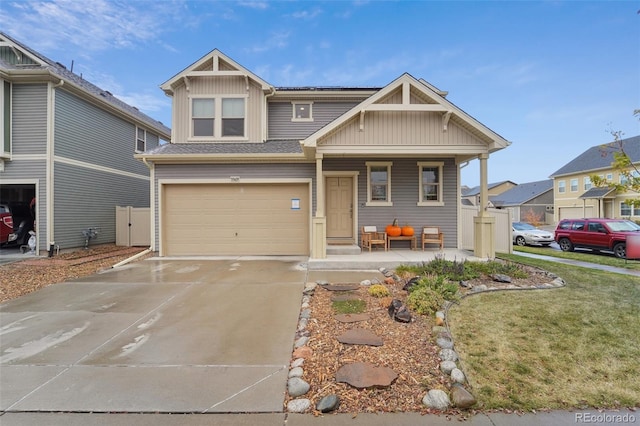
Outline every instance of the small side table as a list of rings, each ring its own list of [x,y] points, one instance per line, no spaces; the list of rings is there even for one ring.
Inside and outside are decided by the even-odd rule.
[[[416,236],[388,236],[387,234],[387,250],[390,250],[391,241],[410,241],[411,246],[411,250],[416,250]]]

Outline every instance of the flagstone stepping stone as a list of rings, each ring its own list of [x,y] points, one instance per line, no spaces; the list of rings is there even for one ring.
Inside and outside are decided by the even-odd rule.
[[[350,291],[357,290],[360,288],[360,284],[330,284],[323,287],[327,290],[332,291]]]
[[[370,316],[367,314],[338,314],[340,315],[335,315],[334,318],[338,321],[342,323],[353,323],[357,322],[366,321],[370,319]]]
[[[382,338],[381,338],[371,331],[366,329],[356,328],[347,331],[341,335],[337,337],[338,341],[344,344],[360,345],[377,346],[382,346],[383,342]]]
[[[339,293],[337,294],[333,294],[331,297],[331,301],[350,301],[361,300],[359,296],[355,294],[343,294]]]
[[[397,379],[398,375],[395,371],[387,367],[377,367],[370,363],[352,363],[341,366],[336,373],[336,381],[346,383],[359,389],[373,387],[388,387]]]

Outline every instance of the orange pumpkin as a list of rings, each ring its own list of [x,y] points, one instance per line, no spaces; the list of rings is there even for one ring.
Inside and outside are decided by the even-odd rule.
[[[402,228],[398,227],[400,226],[392,225],[388,225],[386,228],[386,232],[388,236],[394,237],[401,236],[402,232]]]
[[[401,235],[404,236],[412,236],[414,235],[414,231],[413,227],[409,226],[410,225],[406,225],[401,228]]]

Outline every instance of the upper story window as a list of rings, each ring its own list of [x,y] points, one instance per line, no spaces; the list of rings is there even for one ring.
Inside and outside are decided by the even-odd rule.
[[[575,179],[571,179],[570,182],[570,191],[573,192],[577,192],[578,190],[578,180],[577,178]]]
[[[592,185],[590,177],[585,177],[584,180],[584,189],[585,191],[591,189],[592,187]]]
[[[136,144],[136,152],[144,152],[146,149],[146,130],[138,127],[137,129]]]
[[[11,155],[11,114],[12,86],[10,82],[2,80],[0,80],[0,136],[1,140],[0,147],[0,157]]]
[[[627,176],[623,174],[620,174],[620,184],[625,185],[629,182],[629,180]],[[632,179],[636,179],[640,177],[640,173],[639,172],[634,170],[635,171],[631,171],[630,174]]]
[[[561,193],[565,193],[566,191],[566,181],[562,180],[560,181],[558,181],[558,192]]]
[[[313,102],[292,102],[292,121],[313,121],[312,108]]]
[[[442,173],[443,167],[443,162],[418,162],[419,174],[419,196],[418,205],[443,205]]]
[[[367,179],[368,195],[367,206],[391,206],[391,170],[392,162],[367,162]]]
[[[196,138],[215,139],[217,138],[242,139],[246,136],[246,97],[218,97],[214,98],[204,97],[198,97],[191,100],[191,118],[192,122],[191,137]],[[216,114],[218,118],[216,121]]]
[[[203,136],[214,137],[215,112],[215,99],[203,98],[192,99],[192,136]]]

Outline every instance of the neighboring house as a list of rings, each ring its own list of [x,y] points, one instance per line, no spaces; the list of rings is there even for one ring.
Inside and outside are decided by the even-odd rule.
[[[149,188],[150,172],[147,166],[133,158],[134,153],[157,147],[161,140],[168,140],[171,136],[168,128],[77,75],[5,34],[0,32],[0,136],[2,140],[0,155],[0,198],[3,202],[28,203],[36,197],[36,230],[39,250],[48,250],[52,244],[63,249],[83,246],[86,242],[81,230],[91,228],[98,228],[97,243],[115,242],[115,206],[149,207]]]
[[[509,209],[512,213],[512,220],[517,222],[519,221],[530,222],[533,217],[537,218],[541,223],[547,223],[553,220],[553,209],[554,205],[553,194],[553,179],[524,183],[518,185],[496,196],[490,197],[490,200],[494,207],[501,209]],[[551,217],[547,218],[548,214]]]
[[[481,190],[481,186],[476,186],[472,188],[464,187],[461,188],[463,206],[464,205],[470,205],[475,206],[479,204]],[[499,195],[506,191],[511,189],[517,186],[517,184],[511,181],[507,180],[488,184],[487,186],[489,201],[494,197]]]
[[[571,218],[601,217],[606,218],[625,218],[640,219],[640,209],[626,204],[625,200],[639,197],[638,193],[617,193],[610,188],[594,187],[591,182],[591,176],[597,175],[611,182],[622,183],[624,178],[612,166],[614,152],[619,151],[620,144],[633,163],[640,167],[640,135],[615,142],[591,147],[562,167],[550,176],[554,181],[554,201],[556,220]]]
[[[509,146],[508,142],[448,101],[445,94],[426,82],[405,73],[383,88],[312,87],[276,88],[216,49],[160,85],[173,102],[172,142],[135,156],[152,167],[152,215],[155,229],[154,248],[161,256],[180,255],[302,255],[323,259],[329,244],[358,245],[360,226],[374,225],[382,230],[396,218],[402,224],[409,223],[419,232],[423,225],[439,225],[445,236],[445,247],[459,247],[460,164],[475,158],[480,158],[480,181],[486,183],[488,154]],[[477,225],[479,252],[490,255],[492,220],[480,212]]]

